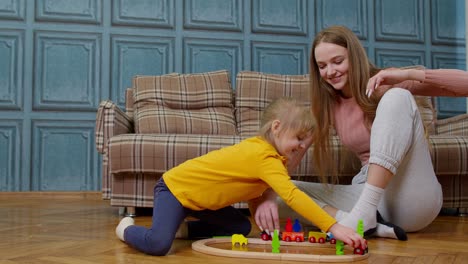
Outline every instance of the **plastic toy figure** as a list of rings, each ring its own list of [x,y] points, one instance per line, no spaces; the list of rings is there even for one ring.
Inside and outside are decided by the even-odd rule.
[[[293,226],[293,230],[291,231],[296,232],[300,232],[302,229],[302,227],[298,219],[295,219]]]
[[[280,246],[278,230],[274,230],[272,241],[272,253],[280,253],[280,249],[279,251]]]
[[[247,246],[248,242],[248,239],[241,234],[233,234],[231,238],[232,247],[233,245],[234,247],[237,243],[239,246],[240,247]]]
[[[344,255],[344,245],[343,241],[339,240],[337,241],[336,242],[336,255]]]
[[[291,224],[291,219],[289,218],[287,218],[285,226],[285,231],[287,232],[291,232],[293,231],[292,222]]]

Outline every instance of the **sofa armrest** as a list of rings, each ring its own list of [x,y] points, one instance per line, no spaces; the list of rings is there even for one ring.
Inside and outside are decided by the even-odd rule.
[[[468,136],[468,114],[463,114],[445,119],[437,120],[435,124],[435,131],[436,135],[440,135],[463,136]]]
[[[95,141],[96,147],[99,153],[103,154],[107,146],[109,139],[112,137],[120,134],[133,133],[133,119],[131,118],[119,108],[116,104],[108,100],[106,100],[101,102],[97,112],[96,122]]]
[[[241,137],[236,135],[211,135],[189,134],[123,134],[109,139],[109,168],[110,174],[127,173],[162,173],[188,160],[204,155],[210,151],[233,145],[241,141]]]
[[[430,151],[435,173],[440,177],[443,177],[449,175],[454,175],[459,176],[468,174],[468,166],[466,165],[468,158],[468,154],[466,151],[468,148],[468,137],[460,136],[440,135],[429,136]]]

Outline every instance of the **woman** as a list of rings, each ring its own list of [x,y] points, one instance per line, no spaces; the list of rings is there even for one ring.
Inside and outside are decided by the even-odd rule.
[[[318,33],[313,42],[310,60],[310,71],[312,102],[312,110],[318,126],[314,134],[314,156],[315,166],[323,177],[332,170],[330,142],[330,128],[334,127],[342,143],[361,160],[362,166],[361,171],[353,178],[352,185],[336,185],[329,189],[315,183],[296,182],[296,184],[342,224],[355,228],[358,219],[364,219],[365,230],[372,231],[377,230],[377,236],[390,237],[406,240],[406,235],[403,231],[409,232],[418,231],[430,224],[438,214],[442,205],[442,190],[434,172],[423,125],[415,102],[411,94],[435,96],[467,96],[468,73],[460,70],[427,70],[419,68],[409,68],[380,70],[370,63],[360,41],[352,31],[342,26],[332,26]],[[255,220],[260,227],[271,229],[278,227],[278,207],[274,201],[275,197],[274,192],[268,191],[258,203],[255,213]],[[384,219],[402,228],[402,230],[390,224],[386,225],[377,224],[377,209]]]

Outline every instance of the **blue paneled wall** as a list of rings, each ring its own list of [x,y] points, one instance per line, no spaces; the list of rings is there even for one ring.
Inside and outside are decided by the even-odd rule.
[[[371,59],[379,66],[403,66],[421,64],[429,68],[466,68],[465,53],[465,0],[44,0],[0,0],[0,191],[100,190],[101,184],[101,162],[94,146],[94,122],[97,108],[101,100],[110,99],[124,107],[124,90],[131,85],[131,78],[135,75],[163,74],[173,72],[201,72],[222,69],[229,69],[234,87],[235,76],[239,71],[248,70],[286,74],[302,74],[307,72],[311,40],[320,29],[335,24],[345,24],[359,36]],[[466,112],[465,98],[441,98],[438,102],[439,116],[444,117]]]

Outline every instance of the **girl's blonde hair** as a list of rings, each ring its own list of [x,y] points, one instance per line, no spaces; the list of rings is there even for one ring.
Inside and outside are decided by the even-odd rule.
[[[310,108],[305,106],[295,99],[290,97],[280,97],[269,104],[264,110],[261,119],[260,128],[258,134],[272,143],[273,136],[271,132],[271,127],[274,120],[279,120],[282,125],[281,133],[288,131],[292,131],[299,134],[312,132],[315,127],[315,122],[312,114]]]

